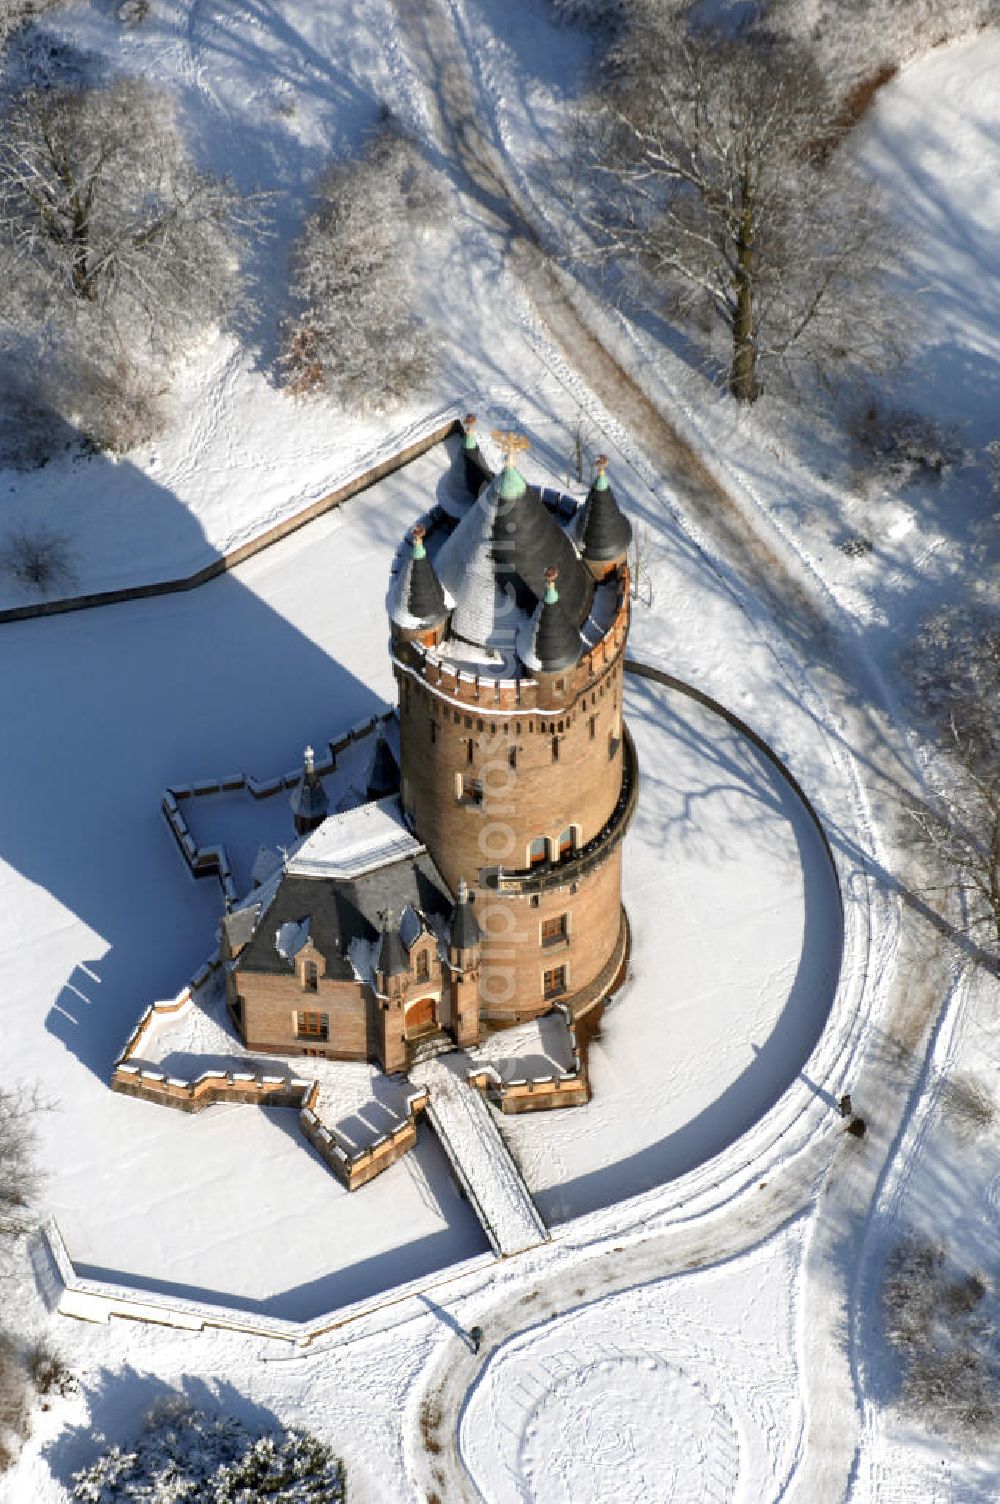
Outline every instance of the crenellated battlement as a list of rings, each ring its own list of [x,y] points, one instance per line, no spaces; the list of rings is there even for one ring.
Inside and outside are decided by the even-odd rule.
[[[418,639],[396,640],[393,645],[393,662],[397,670],[420,679],[433,694],[465,706],[474,707],[493,715],[559,707],[569,711],[580,697],[590,692],[621,657],[627,640],[630,611],[630,576],[626,565],[618,571],[614,618],[602,637],[581,655],[579,662],[556,676],[547,676],[547,683],[522,671],[508,678],[488,669],[474,673]]]

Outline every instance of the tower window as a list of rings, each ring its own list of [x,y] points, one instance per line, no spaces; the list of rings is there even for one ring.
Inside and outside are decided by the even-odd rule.
[[[314,992],[318,991],[318,968],[317,963],[310,961],[303,962],[301,977],[301,983],[303,990]]]
[[[529,866],[535,866],[544,862],[547,858],[547,839],[543,836],[537,838],[531,842],[529,849]]]
[[[436,742],[437,736],[437,724],[432,718],[429,722],[429,734],[430,742],[433,746]]]
[[[559,739],[556,735],[551,738],[552,758],[553,762],[557,762],[559,759]]]
[[[514,769],[517,765],[517,748],[511,745],[508,749],[508,764],[509,768]]]
[[[560,859],[564,858],[572,854],[576,847],[576,832],[574,827],[569,827],[560,835],[559,842],[559,855]]]
[[[597,716],[591,716],[589,720],[589,736],[590,740],[594,740],[596,736],[596,732]]]
[[[417,954],[415,972],[417,981],[424,981],[428,980],[429,974],[429,960],[427,950],[422,950]]]
[[[542,920],[540,930],[541,943],[543,947],[560,943],[568,937],[567,914],[562,914]]]
[[[474,742],[472,738],[467,739],[467,764],[472,765],[474,758]]]
[[[546,1000],[560,995],[566,991],[566,970],[565,966],[554,967],[543,972],[543,995]]]

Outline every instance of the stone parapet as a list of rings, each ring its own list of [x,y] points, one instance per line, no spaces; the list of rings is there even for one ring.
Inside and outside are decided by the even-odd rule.
[[[304,1135],[339,1181],[350,1191],[357,1189],[388,1168],[414,1147],[417,1137],[416,1116],[427,1107],[428,1095],[426,1090],[411,1094],[406,1100],[407,1113],[390,1132],[382,1135],[361,1149],[354,1149],[346,1145],[336,1132],[322,1123],[314,1110],[319,1091],[318,1083],[314,1083],[304,1103],[300,1116],[300,1126]]]

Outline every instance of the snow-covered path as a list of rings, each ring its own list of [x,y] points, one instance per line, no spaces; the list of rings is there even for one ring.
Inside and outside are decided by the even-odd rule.
[[[496,1253],[503,1257],[547,1241],[547,1232],[523,1180],[499,1134],[486,1101],[443,1061],[435,1058],[414,1069],[410,1078],[430,1091],[428,1118]],[[466,1061],[464,1056],[452,1055],[452,1060]]]

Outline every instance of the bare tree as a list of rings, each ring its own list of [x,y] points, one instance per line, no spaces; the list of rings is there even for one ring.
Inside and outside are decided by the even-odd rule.
[[[846,364],[877,365],[892,345],[890,326],[879,297],[887,233],[873,203],[872,190],[831,145],[834,107],[818,71],[805,53],[763,36],[734,40],[686,29],[669,10],[645,3],[607,60],[601,83],[580,113],[576,132],[582,215],[601,261],[654,288],[677,316],[700,314],[728,336],[728,382],[734,397],[751,402],[759,395],[766,367],[801,359],[825,368]]]
[[[115,326],[123,344],[143,334],[155,348],[171,351],[193,331],[226,316],[239,292],[237,249],[240,229],[255,217],[255,206],[240,197],[230,183],[196,169],[177,130],[169,96],[140,79],[121,79],[106,87],[28,87],[10,100],[0,124],[0,266],[8,289],[20,294],[20,313],[59,328],[77,321]]]
[[[22,27],[35,20],[42,14],[67,3],[67,0],[0,0],[0,50],[4,46],[10,37]]]
[[[1000,617],[994,612],[947,607],[930,615],[902,662],[925,712],[930,713],[941,729],[941,745],[945,756],[938,797],[910,806],[908,812],[916,830],[932,857],[939,877],[929,890],[958,903],[962,928],[981,943],[985,956],[1000,967],[1000,733],[995,710],[1000,698]]]
[[[942,880],[928,886],[928,891],[959,901],[961,927],[975,939],[983,938],[981,947],[995,969],[1000,969],[1000,765],[977,767],[973,744],[956,725],[952,728],[955,775],[946,792],[933,802],[912,805],[908,812],[923,842],[933,854]]]
[[[0,1087],[0,1254],[26,1235],[32,1225],[31,1204],[38,1187],[38,1176],[34,1158],[35,1144],[33,1118],[38,1105],[37,1097],[26,1089],[12,1089]]]
[[[319,206],[306,222],[293,256],[292,296],[302,307],[286,327],[282,360],[289,390],[295,395],[325,394],[352,409],[381,408],[405,398],[427,380],[435,360],[435,340],[414,313],[410,237],[429,230],[444,203],[438,180],[423,163],[416,148],[389,125],[371,138],[361,157],[329,168],[318,186]]]

